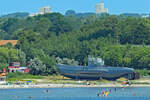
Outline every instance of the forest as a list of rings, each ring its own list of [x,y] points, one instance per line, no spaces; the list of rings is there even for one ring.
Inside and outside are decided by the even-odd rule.
[[[38,15],[38,16],[23,18],[10,18],[0,17],[0,40],[18,40],[18,44],[14,47],[10,43],[4,46],[0,46],[0,66],[7,66],[11,62],[17,61],[22,63],[20,64],[25,67],[27,62],[30,63],[29,67],[31,70],[31,74],[36,75],[42,75],[57,74],[58,72],[56,66],[56,59],[58,58],[66,60],[66,64],[70,60],[71,62],[77,61],[79,65],[87,66],[87,61],[88,55],[92,55],[92,56],[101,58],[105,61],[105,65],[109,66],[113,66],[128,67],[138,69],[150,69],[150,18],[128,17],[120,15],[108,15],[104,14],[100,15],[90,15],[87,17],[82,16],[78,17],[71,15],[63,15],[59,13],[49,13],[51,14]]]

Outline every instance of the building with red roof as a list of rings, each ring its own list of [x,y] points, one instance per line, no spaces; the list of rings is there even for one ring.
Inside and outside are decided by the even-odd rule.
[[[14,46],[17,44],[18,40],[0,40],[0,46],[5,45],[9,43],[10,43]]]

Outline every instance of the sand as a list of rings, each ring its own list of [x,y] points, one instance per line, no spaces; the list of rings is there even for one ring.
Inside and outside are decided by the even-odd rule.
[[[36,84],[24,85],[17,85],[11,84],[13,85],[0,85],[0,88],[3,89],[18,88],[75,88],[90,87],[129,87],[129,85],[114,84],[109,84],[95,85],[87,85],[73,84],[40,84],[34,85]],[[150,85],[142,84],[134,84],[130,85],[130,87],[150,87]]]

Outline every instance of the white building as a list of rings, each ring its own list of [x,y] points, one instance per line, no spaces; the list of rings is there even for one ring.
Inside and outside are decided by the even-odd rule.
[[[38,13],[42,14],[51,13],[51,9],[50,6],[48,6],[40,8],[40,12]]]
[[[108,13],[108,8],[104,8],[104,3],[102,1],[100,4],[99,2],[96,6],[96,14]]]
[[[41,7],[39,12],[38,12],[34,14],[30,14],[29,16],[30,16],[33,17],[31,16],[41,15],[45,14],[50,13],[52,12],[50,6],[44,6],[46,7]]]

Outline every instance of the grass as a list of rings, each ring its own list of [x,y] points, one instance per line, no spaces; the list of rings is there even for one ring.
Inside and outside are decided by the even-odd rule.
[[[119,78],[115,81],[120,82],[127,81],[127,79],[123,77]]]
[[[17,80],[25,81],[29,79],[42,79],[44,77],[42,76],[38,76],[24,73],[16,72],[18,73],[8,73],[7,75],[7,79],[8,83],[10,81],[19,81]]]
[[[7,74],[7,81],[12,83],[16,83],[19,80],[23,81],[21,82],[32,81],[32,83],[39,83],[43,84],[41,83],[56,84],[77,84],[86,85],[87,83],[88,82],[85,80],[80,80],[82,81],[77,80],[73,80],[69,78],[59,75],[55,75],[43,76],[38,76],[29,74],[19,73],[11,73]],[[100,80],[88,80],[89,83],[92,84],[98,85],[105,84],[111,84],[114,82],[107,80],[102,79]],[[127,80],[127,79],[122,77],[122,78],[117,79],[115,82],[120,83]],[[131,82],[134,84],[140,84],[138,80],[132,80]],[[146,81],[144,84],[148,84]]]

